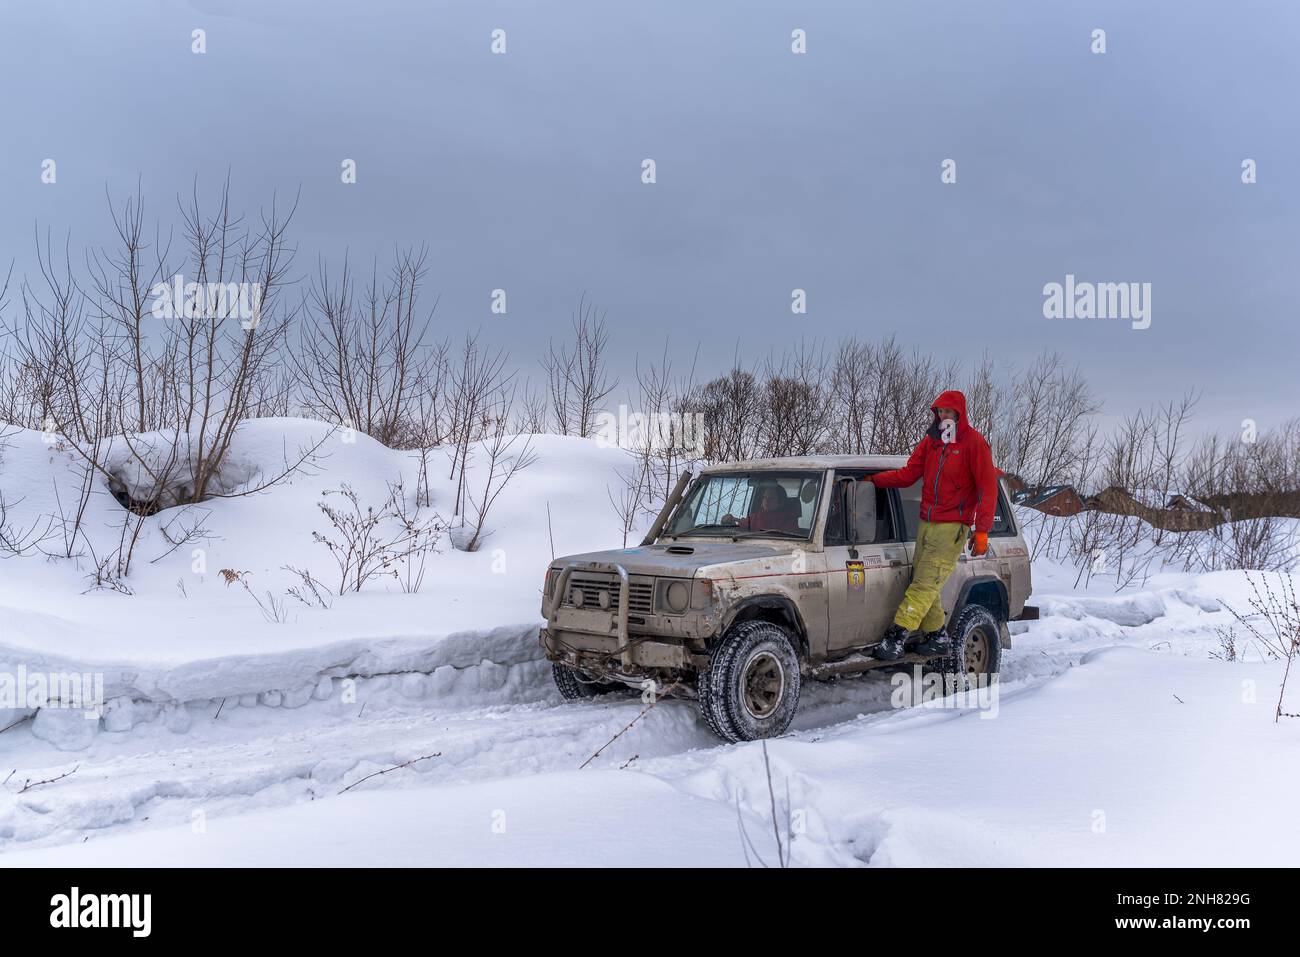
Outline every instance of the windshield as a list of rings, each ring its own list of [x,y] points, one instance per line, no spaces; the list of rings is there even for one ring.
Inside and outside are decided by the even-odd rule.
[[[696,485],[679,507],[663,534],[672,537],[687,535],[713,535],[731,537],[777,537],[807,540],[811,532],[823,476],[822,472],[802,471],[758,471],[711,474]]]

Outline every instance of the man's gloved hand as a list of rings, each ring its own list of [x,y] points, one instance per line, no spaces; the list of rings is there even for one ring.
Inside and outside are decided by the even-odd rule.
[[[986,532],[976,531],[973,536],[971,542],[971,555],[977,557],[987,554],[988,544],[988,535]]]

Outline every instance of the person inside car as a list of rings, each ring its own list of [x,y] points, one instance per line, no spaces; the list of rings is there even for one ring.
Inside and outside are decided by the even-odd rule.
[[[798,533],[802,531],[798,525],[799,510],[793,507],[789,496],[781,486],[776,484],[766,484],[758,488],[755,492],[749,516],[739,519],[729,513],[721,518],[721,524],[755,532],[768,531],[783,533]]]

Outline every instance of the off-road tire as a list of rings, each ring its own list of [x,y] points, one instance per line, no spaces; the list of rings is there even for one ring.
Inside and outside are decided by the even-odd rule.
[[[709,728],[718,736],[729,742],[749,741],[781,735],[787,729],[797,710],[800,692],[800,662],[792,637],[785,628],[770,622],[754,620],[734,625],[711,651],[708,669],[698,675],[697,690],[700,712]]]
[[[593,682],[585,674],[581,674],[569,666],[560,662],[553,662],[552,668],[554,681],[562,696],[568,701],[585,700],[625,688],[626,686],[618,682]]]
[[[971,687],[971,678],[981,675],[986,676],[985,680],[991,680],[999,673],[1001,652],[999,618],[985,606],[972,604],[965,607],[948,628],[953,648],[951,654],[936,662],[936,670],[956,679],[956,690],[963,691]]]

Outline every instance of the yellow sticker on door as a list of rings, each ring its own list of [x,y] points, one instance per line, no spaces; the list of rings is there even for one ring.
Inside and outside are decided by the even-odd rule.
[[[859,560],[851,560],[846,562],[846,570],[849,589],[854,591],[858,591],[862,590],[865,584],[865,576],[864,563]]]

